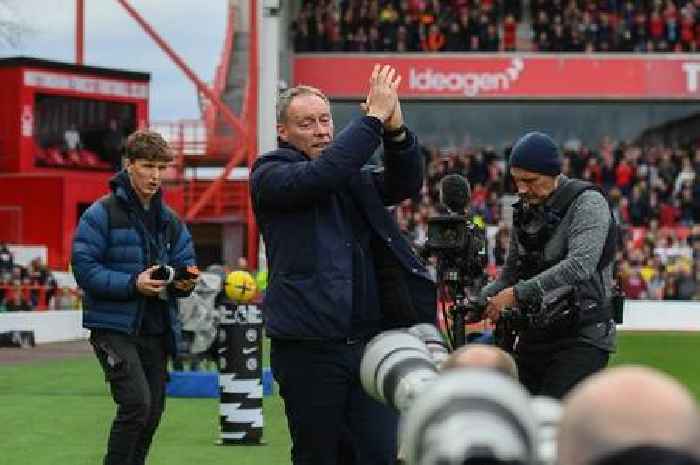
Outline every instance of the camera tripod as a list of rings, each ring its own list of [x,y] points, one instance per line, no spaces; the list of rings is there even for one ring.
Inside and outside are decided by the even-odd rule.
[[[485,308],[477,302],[465,294],[466,284],[463,274],[457,269],[444,269],[440,275],[440,288],[443,299],[451,301],[446,311],[443,308],[443,315],[447,321],[449,318],[451,325],[451,330],[448,325],[447,335],[453,351],[466,343],[466,337],[465,324],[479,322],[484,309]]]

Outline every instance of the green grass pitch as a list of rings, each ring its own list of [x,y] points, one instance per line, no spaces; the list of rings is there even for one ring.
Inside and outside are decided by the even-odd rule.
[[[67,361],[0,366],[0,465],[96,465],[100,463],[114,407],[95,360],[89,357]],[[289,463],[289,441],[282,403],[278,395],[264,398],[264,435],[266,446],[216,446],[215,442],[218,436],[218,400],[168,398],[165,414],[155,438],[148,465],[189,465],[193,463],[205,463],[209,465],[261,465]],[[661,369],[684,382],[700,400],[700,372],[697,368],[697,358],[700,351],[700,333],[628,332],[620,335],[618,353],[613,357],[612,364],[632,363],[650,365]]]

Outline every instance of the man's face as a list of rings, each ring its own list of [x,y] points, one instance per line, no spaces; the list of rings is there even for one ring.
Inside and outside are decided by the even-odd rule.
[[[517,188],[518,195],[527,203],[531,205],[538,205],[544,202],[553,191],[556,186],[556,176],[551,176],[537,173],[516,167],[511,167],[510,171]]]
[[[277,125],[278,136],[284,141],[290,144],[313,159],[318,158],[322,152],[331,142],[333,138],[333,123],[328,103],[318,96],[310,94],[297,96],[293,98],[288,108],[286,121]]]
[[[157,160],[133,159],[135,160],[127,160],[126,168],[130,178],[133,189],[142,201],[149,201],[156,193],[161,186],[162,176],[170,163],[166,161]]]

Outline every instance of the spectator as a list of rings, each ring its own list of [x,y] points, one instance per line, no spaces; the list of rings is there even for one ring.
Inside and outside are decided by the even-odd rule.
[[[75,124],[71,124],[68,129],[65,130],[64,135],[64,139],[66,150],[70,152],[79,150],[83,147],[81,146],[80,133]]]
[[[605,370],[584,381],[565,398],[559,433],[559,464],[564,465],[588,465],[605,456],[627,448],[642,445],[667,447],[696,455],[700,454],[700,415],[695,399],[687,389],[669,376],[651,368],[628,366]]]
[[[495,346],[473,343],[459,348],[450,354],[442,367],[443,371],[458,368],[483,368],[492,369],[500,372],[505,375],[517,380],[518,376],[517,366],[514,359],[510,354]]]
[[[5,295],[5,306],[7,311],[30,311],[32,308],[30,303],[22,289],[21,281],[14,281],[12,286]]]
[[[110,119],[108,128],[103,138],[103,156],[104,160],[110,163],[115,172],[121,170],[123,151],[123,134],[119,128],[117,120],[113,119]]]
[[[695,209],[691,186],[685,185],[682,189],[680,196],[679,202],[680,214],[680,221],[684,224],[689,225],[693,224],[694,220],[694,207]]]
[[[681,165],[681,169],[678,173],[675,179],[673,193],[674,195],[678,195],[684,186],[689,186],[693,184],[695,180],[696,174],[695,169],[689,156],[682,157]]]
[[[655,273],[647,283],[647,298],[654,300],[664,300],[664,292],[667,274],[663,266],[659,266]]]
[[[483,41],[483,51],[491,52],[495,52],[499,51],[500,45],[500,39],[498,34],[498,30],[496,25],[492,23],[488,23],[486,27],[486,33],[485,37]]]
[[[679,275],[677,281],[677,298],[680,300],[692,300],[697,294],[699,286],[695,279],[694,273],[690,267],[684,267],[679,271]]]
[[[435,52],[440,51],[444,48],[446,41],[445,35],[442,32],[437,24],[433,23],[429,27],[428,33],[424,39],[421,44],[423,51],[431,52]]]
[[[622,286],[623,291],[626,296],[631,299],[642,299],[647,297],[647,287],[646,282],[642,279],[639,271],[635,269],[629,271],[629,274],[625,277],[623,277]]]
[[[635,226],[642,226],[648,223],[650,216],[650,206],[647,198],[643,195],[641,187],[636,184],[632,189],[631,197],[629,203],[629,212],[631,224]]]
[[[633,175],[633,170],[626,156],[620,162],[616,169],[616,186],[625,194],[629,194],[632,185]]]
[[[515,18],[512,14],[508,14],[505,19],[503,25],[503,50],[507,52],[512,52],[516,50],[516,36],[517,24]]]
[[[494,249],[494,254],[495,262],[496,266],[500,267],[504,265],[506,256],[507,256],[510,239],[510,232],[508,228],[501,226],[498,231],[496,235],[496,239]]]
[[[448,26],[448,31],[445,35],[446,40],[444,50],[454,52],[463,51],[467,51],[467,45],[466,36],[460,25],[457,21],[451,21]]]
[[[0,242],[0,277],[6,276],[10,276],[14,268],[14,262],[12,254],[5,243]]]
[[[38,289],[32,289],[30,293],[31,304],[34,308],[41,303],[46,305],[52,297],[55,291],[56,283],[53,279],[49,270],[40,258],[35,258],[30,263],[28,273],[28,284],[34,287],[44,287],[43,292]],[[43,302],[39,301],[44,298]]]

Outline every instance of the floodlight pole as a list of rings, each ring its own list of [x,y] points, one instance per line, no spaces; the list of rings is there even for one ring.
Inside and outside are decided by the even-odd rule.
[[[76,16],[75,39],[75,62],[78,66],[84,64],[84,0],[76,0]]]

